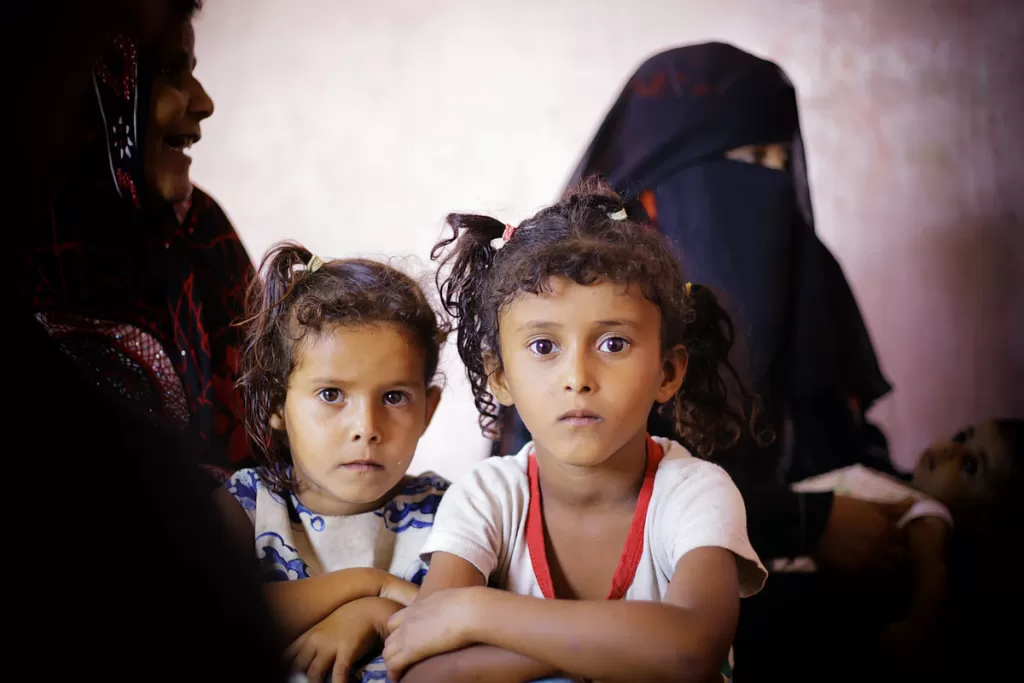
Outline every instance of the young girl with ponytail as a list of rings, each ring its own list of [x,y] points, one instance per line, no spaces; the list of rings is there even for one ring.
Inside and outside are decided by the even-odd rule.
[[[255,548],[270,604],[285,638],[294,642],[287,652],[295,670],[317,683],[333,668],[331,680],[383,680],[386,671],[380,658],[360,670],[357,665],[379,651],[388,617],[413,600],[427,568],[419,555],[447,482],[431,473],[406,476],[418,441],[431,421],[442,391],[434,382],[444,333],[422,290],[411,278],[385,264],[359,259],[323,261],[295,243],[282,243],[268,252],[247,295],[246,340],[240,364],[246,428],[261,451],[262,467],[238,471],[217,494],[223,516],[250,553]]]
[[[552,675],[606,681],[715,681],[727,676],[740,599],[759,591],[767,575],[747,537],[745,508],[738,490],[723,469],[701,458],[736,441],[746,424],[744,402],[752,403],[728,362],[733,326],[710,290],[687,283],[663,236],[649,224],[628,218],[620,198],[600,183],[588,182],[562,201],[515,227],[477,215],[449,215],[453,236],[435,247],[442,300],[458,326],[458,349],[465,364],[485,431],[493,434],[503,406],[515,405],[534,438],[518,454],[485,460],[447,492],[423,552],[431,567],[415,603],[391,617],[384,655],[391,676],[404,682],[475,680],[522,682]],[[645,427],[656,404],[669,411],[687,445],[649,436]]]

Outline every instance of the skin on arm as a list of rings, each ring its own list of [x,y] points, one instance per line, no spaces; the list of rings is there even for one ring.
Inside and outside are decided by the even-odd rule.
[[[465,648],[437,655],[424,660],[411,667],[401,678],[403,683],[426,683],[443,680],[453,683],[468,683],[472,681],[484,681],[496,683],[523,683],[559,673],[554,667],[526,656],[489,645],[471,645]],[[425,599],[431,595],[450,588],[481,587],[486,586],[486,579],[474,565],[460,557],[449,553],[437,552],[432,555],[430,567],[417,599]]]
[[[911,605],[906,620],[924,628],[935,625],[941,617],[945,601],[947,586],[946,545],[950,529],[945,521],[937,517],[928,516],[913,520],[907,527],[908,555],[910,560],[913,580]]]
[[[396,673],[421,658],[474,643],[484,643],[529,657],[575,676],[606,681],[660,681],[704,683],[717,680],[733,639],[739,615],[739,585],[737,559],[731,551],[717,547],[702,547],[687,552],[678,562],[664,602],[546,600],[509,594],[484,588],[438,593],[415,604],[392,619],[395,630],[384,651],[389,669]]]
[[[517,598],[518,607],[506,611],[504,605],[493,607],[504,615],[501,625],[483,615],[474,629],[481,641],[533,656],[579,676],[606,681],[663,681],[703,683],[717,680],[735,634],[739,613],[739,586],[736,556],[730,551],[715,546],[693,549],[680,559],[663,602],[538,600]]]
[[[474,565],[466,560],[454,554],[443,552],[437,552],[432,554],[428,571],[418,595],[417,599],[424,599],[432,594],[446,589],[479,586],[486,586],[486,579]]]
[[[338,608],[329,616],[298,638],[285,652],[285,659],[290,661],[293,671],[305,672],[309,681],[323,681],[327,670],[333,669],[331,683],[347,683],[351,668],[373,650],[378,648],[384,636],[388,618],[403,607],[398,603],[378,597],[369,597],[352,601]]]
[[[910,617],[924,619],[934,623],[939,617],[946,597],[947,571],[945,558],[946,554],[946,544],[950,529],[945,521],[936,517],[924,517],[910,523],[907,532],[910,558],[914,577],[913,597]]]
[[[942,618],[946,602],[947,588],[946,544],[950,529],[944,520],[934,517],[923,517],[912,521],[907,526],[908,556],[911,564],[912,584],[911,604],[907,614],[903,619],[889,625],[881,634],[882,650],[896,663],[907,666],[917,674],[928,669],[929,675],[938,674],[942,659],[934,655],[934,636]]]
[[[290,641],[295,639],[314,626],[340,606],[361,598],[378,597],[406,604],[408,591],[404,587],[396,589],[395,584],[406,582],[382,570],[361,567],[341,570],[314,577],[290,581],[283,581],[267,584],[265,589],[268,602],[284,637]],[[408,584],[415,593],[416,587],[412,584]],[[402,600],[396,599],[395,594],[401,595]]]
[[[351,568],[303,579],[265,584],[265,595],[282,637],[291,642],[324,619],[340,606],[361,598],[381,597],[406,605],[414,601],[417,591],[416,586],[384,571],[372,568]],[[237,538],[239,543],[245,543],[252,553],[255,530],[246,512],[228,490],[221,488],[214,495],[216,505],[224,522],[233,538]]]

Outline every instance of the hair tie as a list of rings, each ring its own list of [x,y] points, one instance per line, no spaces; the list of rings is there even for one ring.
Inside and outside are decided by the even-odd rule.
[[[690,282],[686,282],[685,285],[685,292],[687,297],[691,297],[692,283]]]
[[[624,207],[617,211],[612,213],[607,214],[608,218],[612,220],[619,221],[625,220],[627,217],[627,213]]]
[[[293,274],[299,272],[304,272],[308,275],[315,272],[325,265],[324,261],[314,253],[306,264],[293,264],[292,269]]]
[[[506,222],[502,237],[491,240],[489,245],[496,251],[504,247],[511,238],[516,230],[516,227]]]

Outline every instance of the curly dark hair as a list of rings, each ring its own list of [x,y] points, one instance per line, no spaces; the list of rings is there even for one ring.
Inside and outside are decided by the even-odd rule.
[[[452,213],[446,218],[453,234],[435,245],[431,257],[440,264],[436,280],[444,308],[457,324],[457,347],[467,371],[484,435],[497,439],[502,409],[489,391],[485,355],[491,354],[500,368],[499,314],[525,293],[537,294],[548,289],[552,277],[564,277],[584,286],[603,281],[637,285],[662,314],[661,343],[666,351],[682,343],[689,357],[685,378],[674,400],[658,409],[671,412],[677,432],[703,458],[738,441],[743,432],[746,403],[751,405],[750,429],[753,433],[758,410],[756,398],[748,391],[729,359],[735,336],[732,321],[709,288],[685,283],[682,270],[665,237],[652,224],[624,217],[625,208],[622,199],[602,180],[590,177],[568,192],[563,200],[521,223],[499,251],[490,242],[503,236],[506,226],[492,217]]]
[[[302,246],[288,241],[275,244],[263,258],[257,277],[250,283],[246,296],[245,342],[240,359],[240,377],[236,385],[243,397],[245,427],[255,446],[268,484],[277,490],[294,491],[296,483],[290,474],[291,455],[284,440],[276,436],[269,423],[271,415],[283,405],[290,376],[296,365],[295,347],[310,332],[315,334],[332,325],[361,325],[379,323],[394,323],[403,326],[424,353],[425,382],[429,385],[436,379],[441,348],[448,334],[421,288],[414,279],[383,263],[357,258],[332,260],[311,271],[307,270],[313,254]]]

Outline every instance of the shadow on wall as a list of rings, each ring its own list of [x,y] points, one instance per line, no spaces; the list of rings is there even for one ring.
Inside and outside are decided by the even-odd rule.
[[[1021,137],[1024,126],[1024,5],[1013,0],[991,0],[985,3],[951,0],[941,3],[830,2],[823,30],[829,44],[819,78],[813,78],[806,133],[810,146],[812,182],[819,232],[843,265],[866,318],[884,371],[895,388],[871,413],[889,436],[892,458],[907,468],[930,441],[951,434],[968,423],[995,416],[1024,417],[1024,248]]]
[[[903,404],[901,420],[914,427],[944,425],[940,433],[919,434],[923,440],[910,446],[918,451],[933,439],[947,436],[966,424],[992,417],[1024,417],[1024,281],[1024,247],[1021,217],[1013,211],[1001,215],[966,218],[927,232],[907,246],[906,287],[921,292],[932,291],[932,296],[918,297],[914,303],[925,309],[906,312],[922,325],[914,330],[904,326],[902,386],[896,385],[896,392],[912,381],[914,395],[939,399]]]

